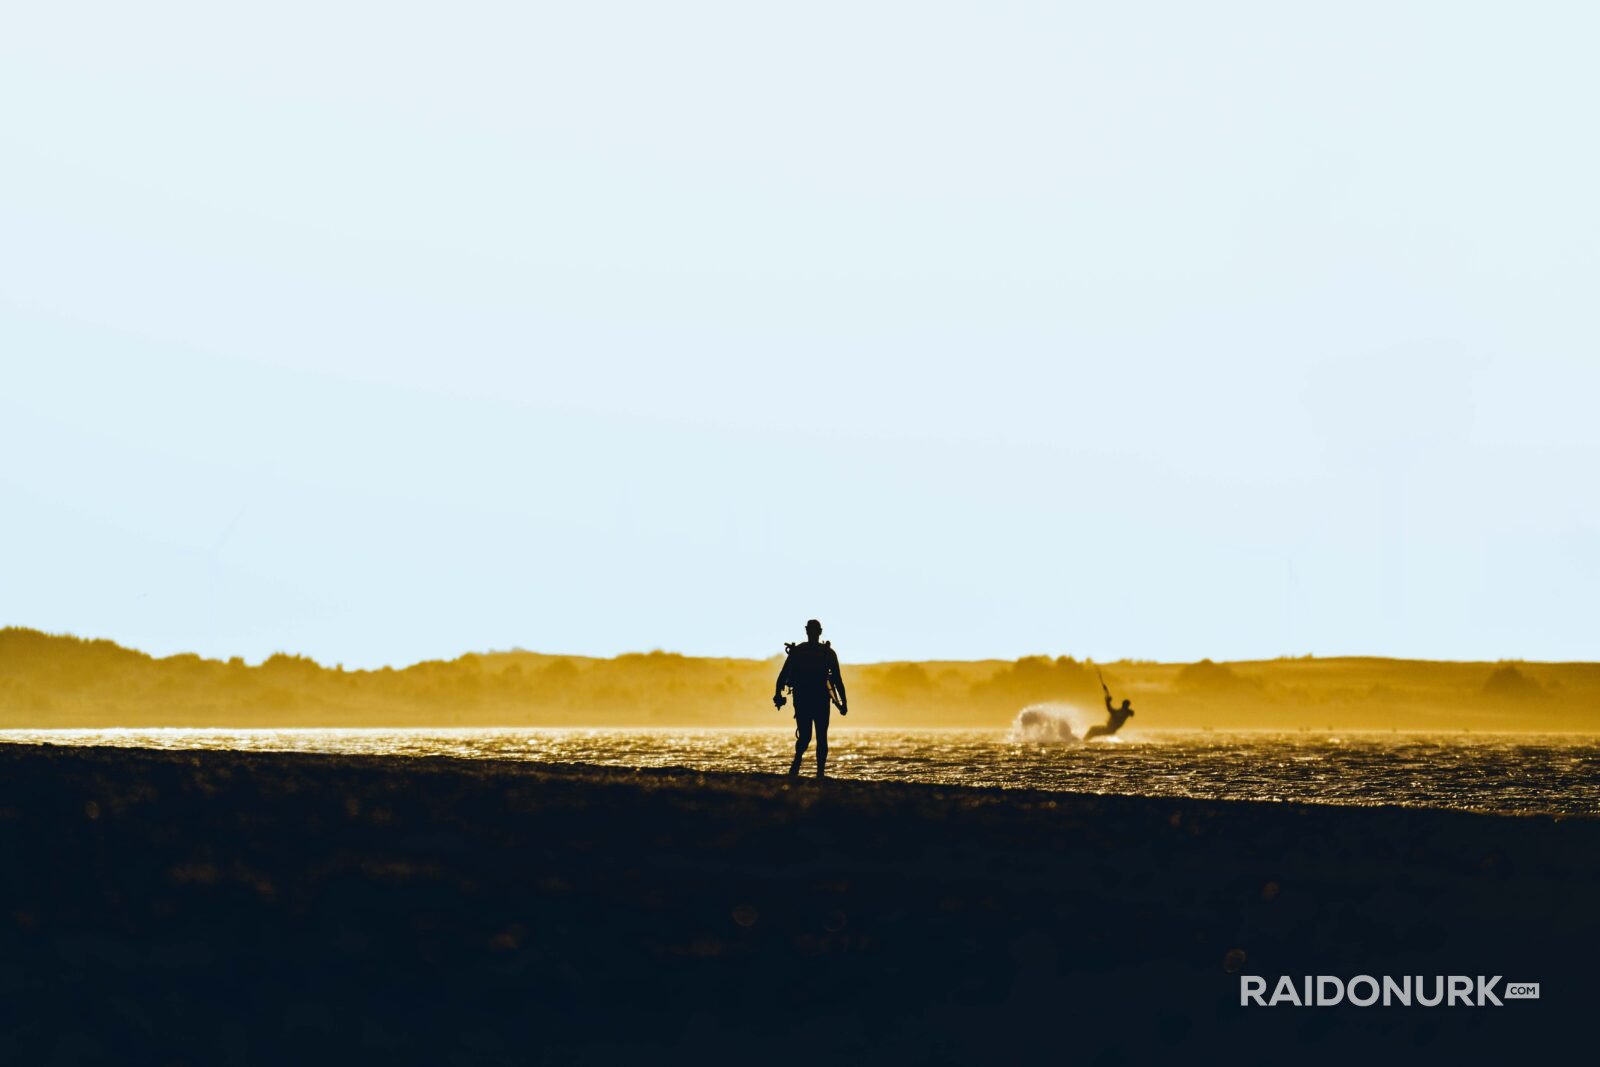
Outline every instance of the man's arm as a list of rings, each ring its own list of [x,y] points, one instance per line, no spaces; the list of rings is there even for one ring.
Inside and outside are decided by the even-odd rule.
[[[787,657],[776,680],[773,701],[775,707],[781,708],[787,703],[782,691],[788,684],[790,661]]]
[[[1107,711],[1110,713],[1114,711],[1112,698],[1108,691],[1107,691],[1104,698]]]

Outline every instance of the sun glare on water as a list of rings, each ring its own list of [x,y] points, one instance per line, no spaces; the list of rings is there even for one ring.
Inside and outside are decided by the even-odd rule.
[[[1080,730],[1099,719],[1071,706],[1033,706],[1018,714],[1010,730],[895,730],[835,726],[831,763],[839,779],[922,782],[949,785],[1229,799],[1262,799],[1351,804],[1401,804],[1482,810],[1600,815],[1600,740],[1576,735],[1344,734],[1337,738],[1303,733],[1244,733],[1152,730],[1082,741]],[[795,744],[789,727],[760,729],[494,728],[191,729],[157,728],[0,731],[0,743],[391,756],[507,759],[642,768],[682,767],[697,771],[772,774],[786,769]]]

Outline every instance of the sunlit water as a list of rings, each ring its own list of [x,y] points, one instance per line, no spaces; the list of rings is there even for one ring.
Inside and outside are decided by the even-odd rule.
[[[1006,731],[834,730],[830,768],[835,777],[1107,793],[1355,804],[1396,804],[1492,811],[1600,814],[1600,738],[1562,735],[1474,735],[1139,732],[1086,744],[1025,741]],[[712,771],[773,772],[787,768],[793,739],[785,730],[497,729],[161,729],[0,731],[0,742],[127,746],[169,749],[214,749],[501,758],[643,767],[684,767]]]

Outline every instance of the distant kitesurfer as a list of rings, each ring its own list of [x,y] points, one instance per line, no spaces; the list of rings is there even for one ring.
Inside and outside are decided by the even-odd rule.
[[[1102,676],[1101,681],[1106,708],[1109,717],[1106,724],[1091,726],[1082,739],[1087,741],[1097,737],[1115,735],[1135,713],[1129,699],[1123,699],[1119,708],[1115,705]]]
[[[796,747],[789,775],[798,775],[803,757],[815,730],[818,779],[824,777],[828,749],[827,734],[831,704],[837,704],[842,715],[847,714],[846,696],[837,655],[829,643],[820,641],[822,625],[813,618],[806,623],[807,641],[800,643],[786,643],[787,658],[776,681],[773,704],[780,709],[787,703],[783,692],[787,687],[793,694],[796,725]]]

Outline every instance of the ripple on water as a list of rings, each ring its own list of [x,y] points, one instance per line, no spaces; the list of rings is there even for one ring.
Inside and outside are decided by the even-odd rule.
[[[1021,741],[1001,731],[917,731],[837,729],[832,737],[832,765],[840,777],[1220,799],[1273,799],[1366,805],[1383,803],[1479,810],[1600,814],[1600,739],[1562,735],[1341,735],[1134,732],[1117,743],[1062,744]],[[788,730],[472,729],[315,729],[243,730],[155,728],[104,730],[0,730],[3,742],[390,755],[442,755],[463,758],[504,758],[641,767],[685,766],[700,770],[770,773],[788,766],[793,740]]]

